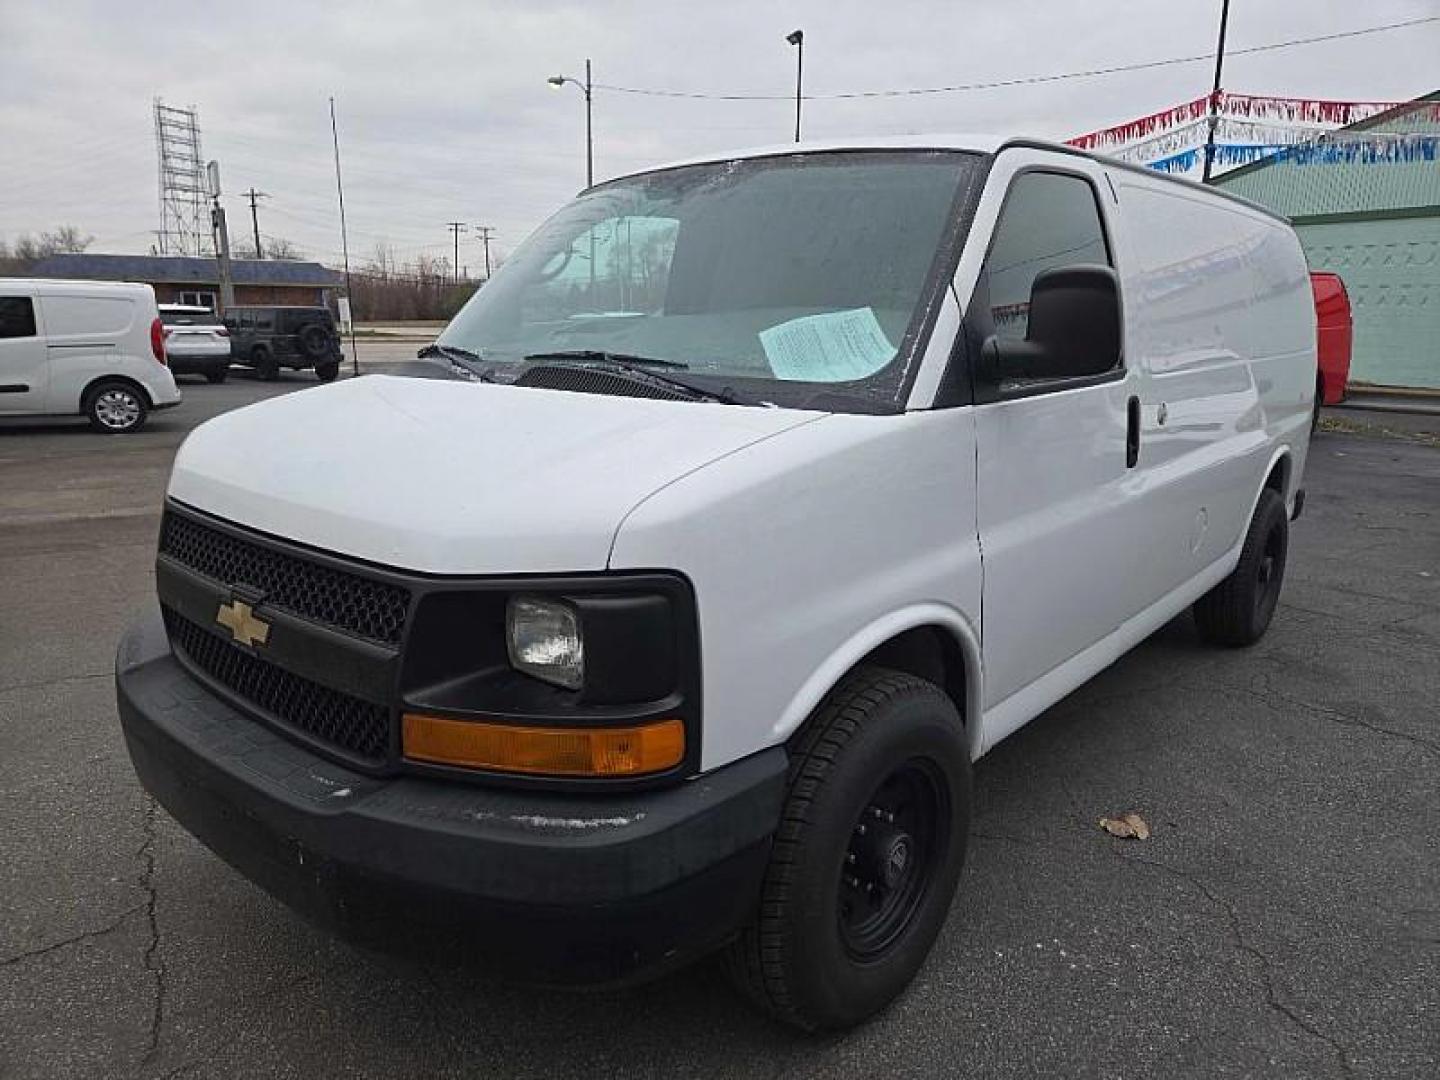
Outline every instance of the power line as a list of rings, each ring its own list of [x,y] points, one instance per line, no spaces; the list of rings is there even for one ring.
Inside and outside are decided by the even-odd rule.
[[[1102,76],[1214,60],[1215,53],[1202,54],[1117,66],[985,82],[936,87],[890,89],[810,94],[803,95],[803,100],[837,100],[918,96],[1004,88]],[[1440,22],[1440,16],[1428,16],[1389,24],[1306,38],[1295,39],[1228,51],[1229,56],[1247,55],[1374,34],[1424,24]],[[673,98],[731,101],[792,101],[795,95],[753,94],[727,94],[630,87],[597,83],[595,89],[624,94]]]

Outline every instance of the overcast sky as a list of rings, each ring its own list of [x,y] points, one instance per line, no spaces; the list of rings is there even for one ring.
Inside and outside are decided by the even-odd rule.
[[[783,37],[798,26],[805,30],[805,89],[813,94],[985,82],[1139,63],[1213,51],[1220,0],[970,0],[965,2],[714,0],[710,2],[352,2],[137,3],[0,0],[0,239],[70,223],[97,237],[92,251],[144,253],[159,222],[151,100],[199,107],[205,156],[220,160],[233,236],[250,227],[247,204],[234,193],[253,185],[272,196],[261,204],[261,232],[290,239],[307,255],[338,263],[340,249],[327,99],[337,97],[352,254],[360,262],[384,239],[406,260],[421,251],[449,254],[449,220],[491,224],[507,250],[584,183],[584,99],[574,87],[548,88],[549,74],[581,75],[590,56],[596,84],[699,93],[793,94],[795,53]],[[1061,138],[1144,114],[1207,93],[1212,74],[1208,61],[1029,86],[896,98],[806,101],[806,136],[986,130]],[[1232,57],[1224,83],[1232,91],[1341,99],[1405,100],[1440,85],[1440,22],[1346,40]],[[786,141],[793,135],[793,101],[689,100],[597,90],[594,105],[597,179],[701,152]],[[1439,0],[1232,0],[1229,43],[1233,50],[1440,14]],[[466,238],[460,262],[479,266],[479,245]]]

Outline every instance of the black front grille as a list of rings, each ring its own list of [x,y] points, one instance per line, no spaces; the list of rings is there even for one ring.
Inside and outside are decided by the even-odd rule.
[[[247,585],[263,594],[265,603],[352,634],[384,644],[399,645],[404,630],[410,599],[407,589],[299,557],[259,541],[239,537],[168,510],[162,522],[159,553],[228,588]]]
[[[283,723],[371,762],[383,762],[389,753],[389,709],[329,688],[285,670],[218,637],[169,608],[162,609],[172,646],[214,681]]]

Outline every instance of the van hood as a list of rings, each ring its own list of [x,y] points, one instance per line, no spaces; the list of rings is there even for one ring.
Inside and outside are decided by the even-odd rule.
[[[196,428],[177,453],[169,488],[170,497],[217,517],[318,548],[397,568],[440,574],[501,574],[604,570],[618,526],[633,507],[663,486],[723,456],[824,415],[816,412],[604,396],[501,385],[368,375],[279,397],[223,415]]]

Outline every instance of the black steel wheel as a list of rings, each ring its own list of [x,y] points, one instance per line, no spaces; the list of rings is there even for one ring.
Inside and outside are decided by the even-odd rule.
[[[777,1019],[805,1030],[845,1028],[871,1017],[901,993],[919,970],[947,916],[964,859],[970,811],[970,763],[963,725],[953,701],[935,684],[907,673],[867,665],[851,673],[832,691],[791,744],[789,786],[756,914],[726,954],[726,968],[739,989]]]
[[[862,962],[883,956],[909,926],[921,901],[936,876],[938,854],[948,849],[948,789],[929,760],[911,759],[883,780],[855,823],[839,880],[838,912],[841,938],[851,956]]]
[[[315,365],[315,373],[318,380],[323,383],[333,382],[338,376],[340,365],[336,360]]]

